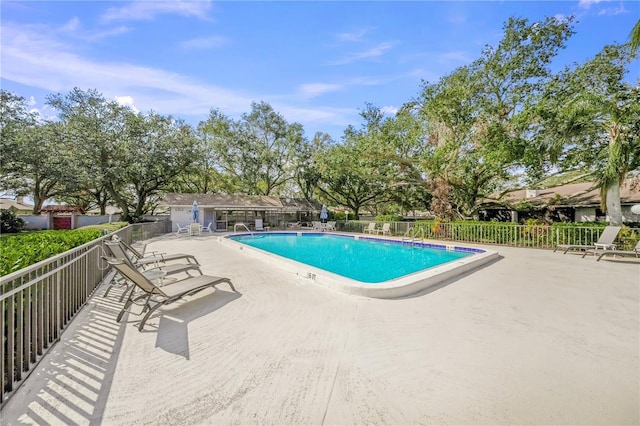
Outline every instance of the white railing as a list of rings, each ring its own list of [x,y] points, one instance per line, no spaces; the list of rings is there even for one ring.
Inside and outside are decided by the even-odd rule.
[[[538,225],[522,225],[511,223],[495,223],[491,222],[485,224],[474,222],[469,223],[423,222],[390,222],[391,235],[400,236],[406,241],[421,239],[443,240],[485,244],[494,244],[518,247],[525,247],[545,249],[555,248],[559,244],[574,244],[593,245],[598,239],[604,228],[600,226],[560,226]],[[631,249],[640,239],[640,228],[624,228],[619,234],[615,244],[621,249]],[[365,221],[340,222],[338,229],[347,232],[362,232],[369,222]]]
[[[104,237],[10,274],[0,277],[0,316],[2,324],[2,343],[0,347],[1,378],[0,395],[0,406],[13,394],[25,378],[32,372],[42,356],[48,352],[70,322],[81,309],[108,273],[100,258],[104,253],[103,242],[111,236]],[[116,232],[121,239],[130,243],[170,232],[171,222],[156,222],[130,225]]]

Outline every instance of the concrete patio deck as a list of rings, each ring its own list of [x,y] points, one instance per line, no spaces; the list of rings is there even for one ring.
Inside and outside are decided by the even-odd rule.
[[[502,259],[424,293],[396,300],[371,299],[338,293],[218,242],[218,235],[193,237],[169,235],[153,240],[146,250],[192,253],[201,261],[205,273],[230,277],[239,293],[225,287],[200,293],[184,303],[161,309],[140,333],[135,326],[139,317],[130,314],[120,325],[114,319],[121,306],[115,291],[104,299],[102,287],[2,411],[2,425],[33,424],[175,425],[220,424],[344,425],[349,424],[640,424],[640,263],[632,259],[599,261],[549,251],[490,246],[501,254]]]

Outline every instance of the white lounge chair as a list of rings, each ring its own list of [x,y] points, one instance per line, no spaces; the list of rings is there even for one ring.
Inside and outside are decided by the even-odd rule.
[[[564,250],[563,254],[565,254],[570,250],[579,250],[586,251],[592,249],[615,249],[614,242],[621,228],[620,226],[607,226],[602,233],[599,238],[597,242],[592,245],[568,244],[561,244],[557,245],[553,252],[560,250]]]
[[[211,230],[212,222],[210,221],[207,226],[202,226],[201,228],[201,232],[205,232],[206,231],[210,233],[213,233],[212,228]]]
[[[176,225],[178,229],[177,228],[176,234],[184,233],[187,234],[189,233],[189,226],[180,226],[177,222]]]
[[[336,231],[336,222],[334,221],[328,221],[325,225],[325,231]]]
[[[372,222],[368,224],[368,226],[363,229],[363,233],[371,233],[369,234],[377,233],[376,223],[374,222]]]

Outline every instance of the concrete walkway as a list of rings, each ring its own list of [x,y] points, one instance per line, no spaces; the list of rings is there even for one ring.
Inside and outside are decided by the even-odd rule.
[[[601,260],[540,250],[495,247],[503,257],[494,263],[421,295],[395,300],[370,299],[341,294],[235,250],[212,236],[192,237],[171,235],[154,240],[146,249],[196,254],[206,273],[231,277],[240,294],[233,293],[224,285],[192,297],[189,302],[165,308],[151,318],[143,332],[136,331],[137,316],[130,315],[119,325],[114,319],[121,306],[117,291],[104,298],[102,288],[2,411],[2,425],[31,424],[177,425],[214,424],[344,425],[487,424],[640,424],[640,262],[633,260]]]

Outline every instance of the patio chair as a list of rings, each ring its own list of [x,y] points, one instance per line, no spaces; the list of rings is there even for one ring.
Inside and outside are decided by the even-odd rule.
[[[156,252],[151,252],[151,255],[145,256],[131,246],[115,235],[112,238],[113,241],[117,241],[121,243],[136,259],[134,263],[142,265],[145,264],[155,264],[164,263],[177,260],[185,259],[187,262],[199,265],[199,263],[194,255],[179,253],[171,254]]]
[[[382,227],[382,228],[377,230],[377,233],[384,235],[391,235],[390,230],[390,223],[384,223]]]
[[[236,291],[229,278],[204,275],[188,278],[160,287],[154,283],[137,270],[120,259],[106,258],[105,260],[118,271],[121,275],[125,277],[141,290],[143,294],[138,293],[131,291],[129,296],[122,309],[119,313],[116,320],[120,322],[125,312],[134,304],[143,306],[142,314],[146,312],[138,326],[138,330],[142,331],[149,317],[161,306],[167,305],[191,295],[195,294],[207,288],[216,286],[221,283],[227,283],[235,293]]]
[[[561,244],[557,245],[553,252],[560,250],[564,250],[563,254],[565,254],[570,250],[581,250],[586,251],[590,249],[615,249],[615,245],[613,243],[617,236],[621,228],[620,226],[607,226],[602,233],[599,238],[597,242],[592,245],[568,244]]]
[[[328,231],[336,231],[336,222],[334,221],[328,221],[325,225],[325,230]]]
[[[191,223],[189,226],[189,235],[191,236],[196,235],[200,235],[201,227],[199,223]]]
[[[316,231],[320,231],[324,230],[324,225],[322,222],[318,221],[312,221],[312,230]]]
[[[133,268],[138,269],[148,280],[158,280],[162,283],[166,276],[181,273],[185,273],[189,276],[191,271],[196,271],[201,275],[200,265],[192,263],[169,264],[157,265],[146,269],[149,264],[136,265],[134,260],[127,254],[121,241],[112,241],[105,241],[105,247],[113,259],[114,258],[120,259]],[[123,280],[113,277],[102,297],[107,297],[111,289],[117,286],[124,286],[125,290],[120,299],[121,302],[126,295],[130,288],[126,280]]]
[[[372,222],[368,224],[368,226],[363,229],[363,233],[371,233],[369,234],[377,233],[376,223],[374,222]]]
[[[176,225],[178,229],[177,228],[176,234],[184,233],[187,234],[189,233],[189,226],[180,226],[177,222]]]
[[[599,256],[596,261],[600,261],[604,256],[617,256],[628,257],[626,256],[640,258],[640,242],[639,240],[635,247],[631,250],[624,250],[610,249],[606,250],[598,249],[590,249],[585,252],[585,256],[587,253]]]
[[[206,231],[210,233],[214,233],[213,232],[211,228],[212,224],[212,221],[210,221],[207,226],[202,226],[201,228],[201,232],[205,232]]]

